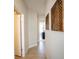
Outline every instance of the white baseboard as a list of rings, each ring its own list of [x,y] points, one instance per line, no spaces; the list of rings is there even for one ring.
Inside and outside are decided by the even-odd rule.
[[[25,51],[26,50],[22,49],[22,57],[25,57]]]
[[[37,46],[37,42],[33,44],[31,44],[30,43],[29,48],[31,48],[35,46]]]

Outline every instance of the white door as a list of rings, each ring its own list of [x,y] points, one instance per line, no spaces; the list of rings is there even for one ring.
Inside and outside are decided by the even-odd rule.
[[[14,17],[14,47],[15,55],[20,56],[21,56],[21,46],[20,33],[20,15],[15,14]]]

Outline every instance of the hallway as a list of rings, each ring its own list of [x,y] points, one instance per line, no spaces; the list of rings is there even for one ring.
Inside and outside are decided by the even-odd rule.
[[[39,45],[29,49],[27,54],[24,58],[16,56],[15,55],[15,59],[46,59],[45,52],[45,41],[41,41],[37,44]]]
[[[24,15],[23,22],[23,34],[22,38],[23,37],[21,42],[23,42],[22,47],[20,50],[22,51],[22,56],[24,57],[20,57],[16,56],[15,59],[64,59],[64,26],[63,19],[64,21],[63,17],[64,19],[63,12],[64,12],[63,9],[63,0],[15,0],[14,2],[15,8],[15,10]],[[39,42],[40,40],[39,41],[41,34],[40,32],[39,34],[39,31],[41,27],[38,25],[40,25],[39,23],[41,22],[45,22],[45,28],[43,32],[45,32],[45,41],[41,42]],[[40,43],[37,43],[38,42]]]

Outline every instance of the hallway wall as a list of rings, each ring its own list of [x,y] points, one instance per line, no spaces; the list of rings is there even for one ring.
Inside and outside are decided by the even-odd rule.
[[[29,25],[29,48],[36,46],[37,46],[37,24],[38,26],[37,22],[38,24],[37,19],[37,13],[31,10],[29,10],[28,16],[29,14],[28,19],[29,23],[28,21]]]
[[[21,49],[24,51],[24,54],[27,53],[28,49],[37,45],[37,41],[38,37],[37,39],[38,34],[37,36],[38,29],[37,25],[38,27],[38,22],[37,18],[38,20],[36,11],[31,10],[28,6],[27,8],[27,6],[23,0],[16,0],[14,1],[15,9],[19,11],[19,12],[24,14],[24,47],[23,48],[25,49]]]
[[[14,0],[14,5],[15,9],[21,13],[25,14],[24,15],[24,45],[22,49],[23,53],[24,51],[23,55],[25,56],[25,53],[27,53],[29,45],[28,32],[28,9],[26,5],[24,4],[23,0]]]
[[[45,14],[46,16],[49,12],[49,30],[47,30],[45,31],[46,35],[46,54],[48,59],[64,59],[64,32],[54,31],[51,30],[51,9],[54,4],[56,1],[57,0],[48,0],[46,8],[46,14]]]
[[[62,32],[52,31],[46,30],[46,54],[48,59],[64,59],[64,33]]]

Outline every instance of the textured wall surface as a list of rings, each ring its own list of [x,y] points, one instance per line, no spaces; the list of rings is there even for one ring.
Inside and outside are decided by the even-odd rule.
[[[63,31],[63,4],[62,0],[57,0],[53,7],[52,6],[51,13],[51,29],[55,31]]]
[[[46,30],[49,30],[49,14],[47,14],[46,19]]]

